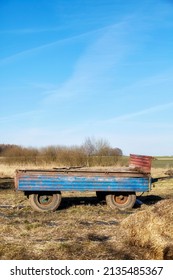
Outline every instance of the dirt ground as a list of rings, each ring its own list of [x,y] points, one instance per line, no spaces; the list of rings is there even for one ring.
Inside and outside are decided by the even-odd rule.
[[[86,260],[104,260],[117,259],[121,260],[164,259],[173,259],[173,179],[157,182],[151,192],[143,194],[139,193],[135,207],[131,210],[126,211],[112,210],[107,206],[105,202],[99,202],[94,193],[83,193],[73,192],[63,193],[61,207],[55,212],[44,213],[34,212],[31,208],[27,199],[21,192],[15,192],[13,182],[6,180],[0,182],[0,237],[1,241],[0,246],[0,259],[8,260],[17,259],[33,259]],[[153,170],[153,177],[161,176],[164,170]]]

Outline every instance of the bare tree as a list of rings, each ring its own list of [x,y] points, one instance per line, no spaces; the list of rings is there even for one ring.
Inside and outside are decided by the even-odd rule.
[[[85,152],[87,156],[91,156],[91,155],[95,154],[96,150],[96,143],[94,138],[91,139],[89,136],[88,139],[87,137],[83,145],[82,146],[84,150],[84,152]]]
[[[96,141],[96,155],[105,156],[109,155],[109,152],[111,148],[110,145],[107,140],[103,139],[100,139]]]

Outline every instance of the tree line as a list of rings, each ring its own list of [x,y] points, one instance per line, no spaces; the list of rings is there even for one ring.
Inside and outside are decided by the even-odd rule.
[[[113,165],[117,164],[117,162],[121,160],[123,153],[121,149],[116,147],[111,147],[107,140],[101,139],[97,140],[90,138],[86,138],[83,144],[79,146],[53,146],[53,145],[40,148],[27,147],[23,147],[19,145],[7,144],[0,144],[0,156],[1,162],[12,163],[31,163],[37,165],[45,163],[53,163],[60,166],[92,166],[99,165],[97,166]]]

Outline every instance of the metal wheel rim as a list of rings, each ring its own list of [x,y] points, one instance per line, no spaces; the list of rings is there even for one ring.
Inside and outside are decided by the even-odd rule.
[[[128,196],[118,195],[120,196],[114,196],[114,199],[115,203],[122,205],[126,203],[128,200]]]
[[[37,197],[37,201],[39,205],[46,206],[50,205],[51,204],[53,200],[53,196],[51,195],[38,195]]]

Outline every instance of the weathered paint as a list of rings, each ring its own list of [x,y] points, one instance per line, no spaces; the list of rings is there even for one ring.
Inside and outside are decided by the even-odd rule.
[[[133,168],[137,168],[142,171],[148,173],[150,173],[151,169],[151,166],[153,157],[149,156],[138,155],[130,154],[130,159],[129,166]]]
[[[150,176],[134,172],[130,172],[120,174],[115,172],[108,173],[100,172],[101,173],[95,172],[58,172],[32,171],[30,172],[18,171],[16,175],[16,189],[23,191],[123,191],[144,192],[150,190],[151,180]]]

